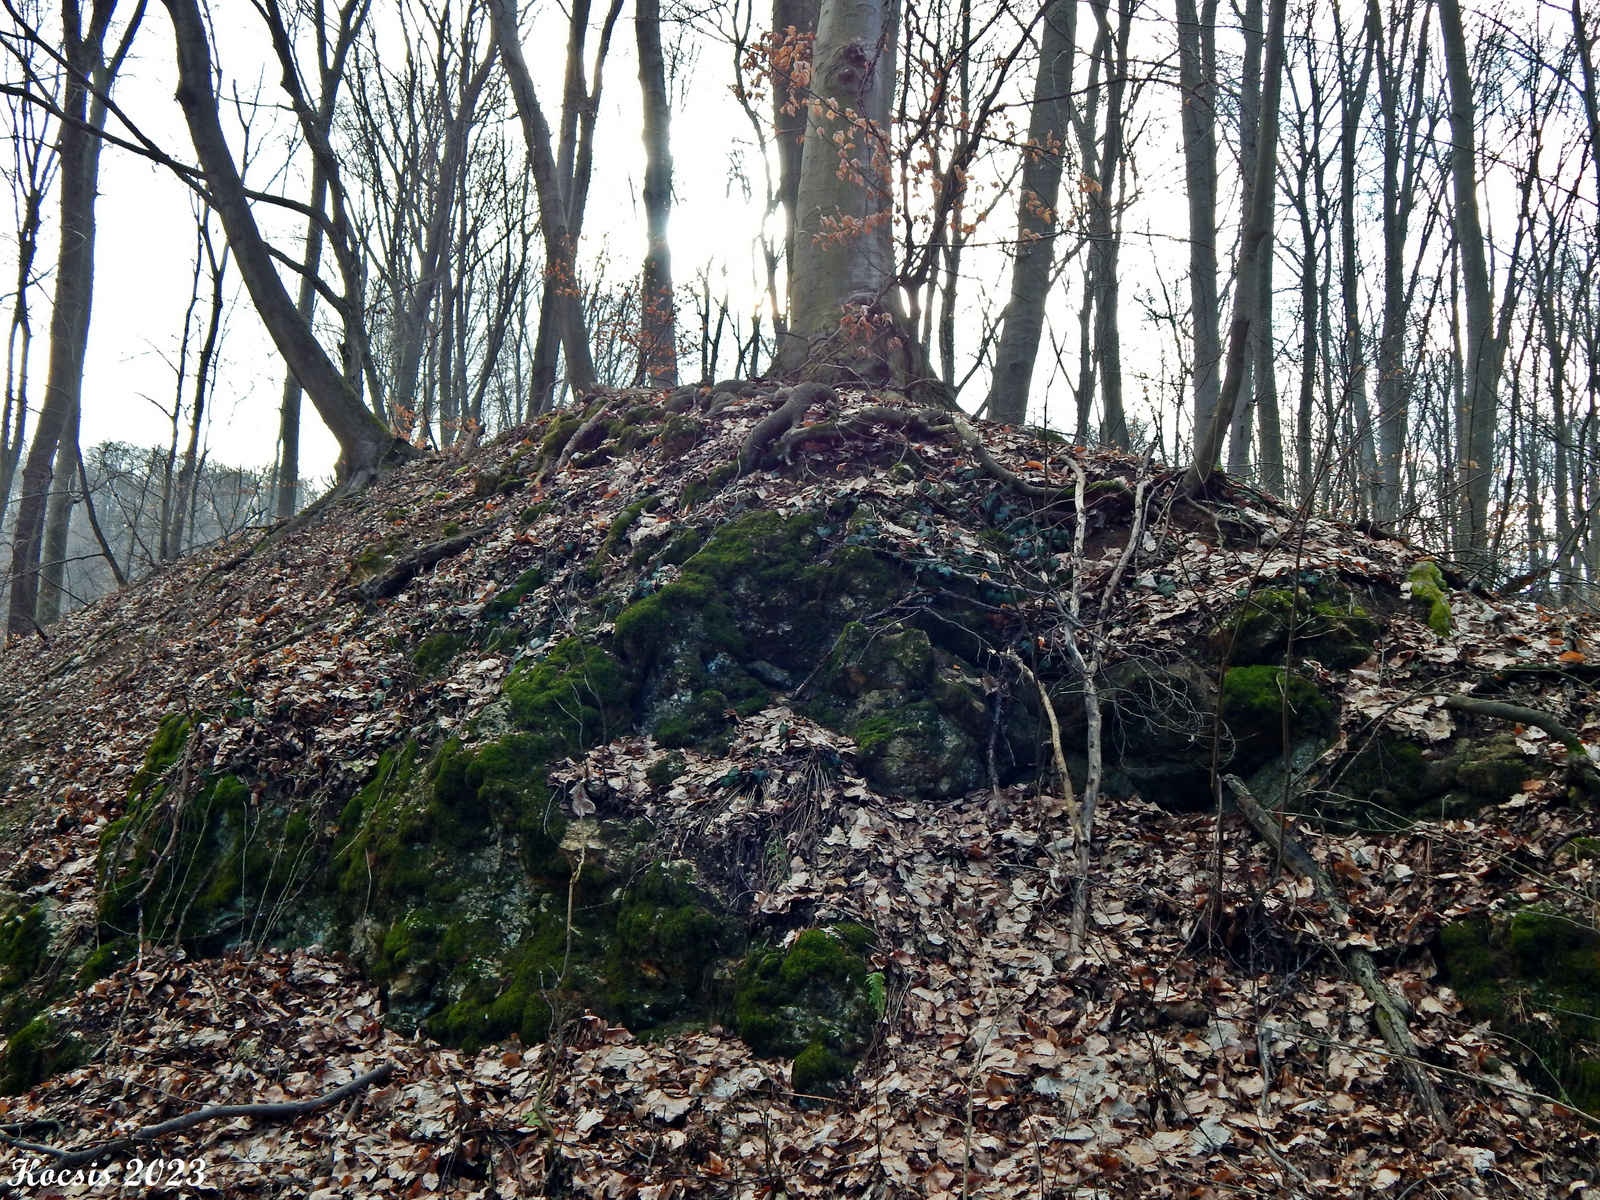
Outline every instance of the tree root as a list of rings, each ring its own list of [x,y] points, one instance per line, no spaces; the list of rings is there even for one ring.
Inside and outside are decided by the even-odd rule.
[[[815,383],[801,383],[794,386],[780,406],[757,422],[745,439],[738,456],[738,472],[741,477],[756,469],[764,458],[770,445],[782,435],[792,430],[814,404],[839,404],[839,397],[830,387]]]
[[[123,1137],[75,1150],[68,1150],[22,1141],[0,1132],[0,1142],[24,1150],[54,1158],[56,1169],[68,1169],[86,1165],[106,1156],[123,1152],[212,1120],[231,1120],[243,1117],[279,1121],[291,1120],[335,1104],[371,1086],[385,1083],[395,1071],[394,1063],[385,1063],[374,1070],[321,1096],[303,1101],[212,1106],[192,1111],[158,1124],[139,1129]]]
[[[1600,796],[1600,774],[1594,766],[1584,745],[1575,733],[1549,715],[1533,709],[1474,697],[1453,694],[1444,697],[1443,706],[1447,709],[1505,720],[1542,729],[1562,744],[1566,751],[1568,771],[1573,781],[1592,793]]]
[[[346,589],[342,596],[347,599],[358,599],[369,601],[388,598],[399,593],[416,575],[443,560],[465,551],[494,528],[493,524],[486,524],[462,532],[452,537],[428,544],[391,564],[382,574],[360,585]]]
[[[593,414],[586,419],[567,441],[555,463],[539,474],[538,482],[542,482],[547,478],[558,474],[565,468],[576,453],[588,448],[585,444],[587,438],[604,420],[612,408],[616,397],[607,399],[599,405]]]
[[[886,425],[928,438],[938,438],[953,442],[972,455],[985,472],[1000,482],[1030,498],[1055,502],[1071,497],[1071,491],[1031,483],[1000,463],[986,447],[965,417],[958,412],[931,409],[909,410],[885,406],[870,406],[834,420],[813,426],[795,428],[792,421],[778,442],[778,451],[789,461],[796,446],[812,441],[841,442],[848,436],[864,436],[875,426]]]
[[[1441,1127],[1448,1129],[1451,1123],[1440,1096],[1420,1065],[1419,1049],[1408,1028],[1409,1007],[1389,989],[1379,973],[1371,953],[1361,946],[1348,946],[1341,955],[1344,963],[1373,1005],[1374,1020],[1383,1039],[1392,1051],[1424,1111]],[[1278,820],[1264,810],[1238,777],[1230,774],[1223,779],[1234,795],[1236,806],[1259,836],[1275,851],[1284,865],[1312,882],[1315,897],[1326,904],[1335,921],[1348,924],[1351,913],[1324,870]]]

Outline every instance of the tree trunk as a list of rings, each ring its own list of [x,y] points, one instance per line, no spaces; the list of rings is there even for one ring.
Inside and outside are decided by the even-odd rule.
[[[290,371],[286,373],[280,409],[279,457],[274,511],[279,519],[287,519],[297,511],[299,503],[299,452],[302,388],[294,373]],[[320,268],[324,233],[320,221],[308,220],[303,266],[296,309],[300,319],[310,327],[314,319],[317,297],[315,279]],[[327,180],[319,160],[313,159],[310,205],[316,211],[321,212],[326,200]]]
[[[1239,97],[1239,141],[1242,208],[1245,213],[1251,212],[1259,146],[1262,54],[1265,37],[1262,0],[1247,0],[1242,20],[1242,31],[1244,42],[1243,69]],[[1250,341],[1246,345],[1244,372],[1239,399],[1235,406],[1228,437],[1227,470],[1242,479],[1250,475],[1250,447],[1255,406],[1255,366],[1257,362],[1259,311],[1251,311]],[[1259,287],[1252,294],[1259,299]]]
[[[802,152],[793,261],[789,284],[790,326],[779,343],[776,369],[779,375],[834,380],[853,378],[872,383],[903,382],[914,355],[890,294],[894,279],[890,132],[900,14],[899,0],[825,0],[820,10],[811,74],[812,97]]]
[[[807,101],[814,42],[822,0],[773,0],[773,31],[774,44],[773,79],[774,130],[779,162],[779,196],[785,215],[785,264],[791,276],[795,268],[795,248],[801,168],[807,120]]]
[[[76,470],[81,412],[74,409],[58,441],[53,466],[53,487],[48,502],[40,564],[40,589],[36,604],[36,619],[39,626],[51,625],[60,618],[68,599],[65,589],[66,564],[72,511],[78,501]]]
[[[1466,320],[1463,372],[1464,399],[1458,423],[1456,457],[1460,470],[1460,515],[1457,522],[1457,554],[1476,577],[1488,574],[1489,509],[1497,393],[1503,348],[1494,337],[1493,298],[1477,198],[1475,100],[1459,0],[1439,0],[1440,26],[1448,80],[1452,137],[1451,159],[1456,237],[1459,249]]]
[[[672,386],[678,384],[675,307],[668,228],[672,204],[672,160],[670,138],[670,114],[661,37],[660,0],[638,0],[635,21],[643,111],[643,136],[646,158],[643,192],[648,240],[641,287],[641,363],[646,377],[653,386]]]
[[[1103,247],[1095,278],[1095,349],[1102,396],[1102,440],[1125,450],[1129,443],[1122,393],[1119,317],[1118,261],[1120,246],[1120,229],[1113,219],[1115,190],[1123,168],[1125,116],[1124,101],[1128,79],[1128,46],[1132,25],[1132,0],[1119,0],[1118,27],[1113,38],[1109,28],[1108,0],[1094,0],[1096,18],[1109,42],[1114,43],[1114,57],[1108,58],[1107,121],[1098,174],[1098,185],[1091,198],[1091,236]]]
[[[174,25],[179,81],[177,95],[216,211],[246,287],[269,335],[342,449],[335,473],[341,484],[360,485],[370,481],[403,444],[365,405],[340,370],[331,362],[285,288],[255,220],[221,126],[212,80],[212,63],[206,27],[197,0],[164,0]]]
[[[1070,125],[1078,0],[1053,0],[1044,17],[1027,146],[1023,157],[1017,243],[1014,254],[1009,300],[1003,314],[987,411],[991,420],[1018,425],[1025,419],[1033,369],[1042,336],[1045,307],[1053,267],[1061,175]]]
[[[1348,53],[1343,44],[1343,24],[1338,26],[1341,93],[1340,220],[1341,248],[1340,289],[1345,336],[1345,405],[1353,420],[1359,469],[1356,500],[1364,510],[1370,502],[1377,478],[1366,364],[1360,309],[1360,279],[1355,227],[1356,207],[1356,166],[1362,118],[1375,50],[1371,36],[1365,37],[1359,74],[1352,82]]]
[[[571,181],[557,170],[556,150],[561,149],[563,161],[576,161],[565,145],[554,148],[551,129],[541,108],[521,46],[515,0],[491,0],[490,9],[496,44],[523,130],[540,211],[540,227],[545,242],[546,264],[539,344],[535,354],[534,405],[541,413],[549,407],[554,380],[554,351],[557,338],[566,356],[568,382],[577,392],[592,386],[596,378],[575,267],[576,215],[568,187]],[[575,66],[581,70],[581,46],[574,28],[574,45],[569,47],[567,96],[572,99],[571,80]],[[578,113],[563,111],[563,128],[571,121],[575,130]],[[579,25],[576,10],[572,24]]]
[[[13,545],[7,628],[10,634],[23,635],[35,630],[40,566],[47,503],[51,489],[58,443],[78,414],[92,303],[99,139],[89,129],[90,104],[87,80],[97,75],[104,77],[104,42],[117,0],[94,0],[85,30],[79,0],[68,0],[62,6],[66,69],[58,149],[61,216],[48,367],[43,403],[23,471]]]
[[[1190,290],[1193,328],[1194,430],[1208,428],[1216,405],[1221,359],[1217,273],[1216,226],[1217,181],[1215,29],[1218,0],[1204,0],[1198,15],[1194,0],[1177,0],[1177,17],[1184,162],[1189,216]]]
[[[1241,245],[1225,377],[1210,425],[1196,430],[1194,459],[1185,477],[1184,488],[1193,495],[1202,490],[1213,472],[1243,384],[1249,333],[1261,279],[1260,257],[1272,253],[1272,243],[1279,106],[1283,71],[1286,0],[1272,0],[1269,16],[1262,97],[1259,145],[1251,210],[1247,217]]]

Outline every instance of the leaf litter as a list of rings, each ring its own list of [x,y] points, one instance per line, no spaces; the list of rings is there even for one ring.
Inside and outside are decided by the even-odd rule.
[[[678,751],[686,771],[664,786],[646,773],[666,752],[646,737],[623,737],[555,768],[567,813],[640,816],[736,910],[793,929],[852,919],[877,933],[872,965],[887,981],[884,1016],[856,1076],[837,1098],[794,1095],[784,1062],[761,1060],[722,1026],[648,1040],[585,1014],[552,1043],[465,1053],[386,1027],[381,994],[337,952],[245,946],[213,960],[147,945],[136,961],[51,1008],[52,1021],[97,1050],[91,1061],[0,1103],[5,1127],[70,1148],[206,1105],[316,1096],[390,1060],[392,1083],[284,1126],[237,1120],[171,1137],[165,1153],[207,1157],[226,1195],[575,1196],[662,1200],[683,1196],[1570,1196],[1595,1180],[1594,1132],[1516,1072],[1510,1051],[1441,981],[1428,947],[1443,921],[1533,901],[1586,912],[1595,897],[1595,859],[1570,850],[1596,823],[1558,780],[1562,747],[1522,729],[1520,746],[1551,771],[1468,819],[1421,821],[1388,834],[1301,824],[1297,833],[1344,886],[1351,918],[1339,925],[1234,817],[1168,812],[1140,797],[1102,798],[1091,859],[1092,907],[1081,946],[1068,936],[1075,847],[1064,798],[1014,786],[935,803],[877,794],[856,772],[851,741],[780,705],[739,720],[726,755]],[[257,775],[311,810],[340,802],[369,779],[382,751],[409,736],[467,732],[536,643],[458,657],[435,676],[416,670],[408,650],[439,631],[472,641],[488,606],[534,564],[548,569],[517,609],[554,641],[585,626],[577,581],[626,507],[650,490],[670,498],[626,535],[631,544],[717,523],[753,506],[795,514],[851,494],[881,515],[865,536],[877,551],[974,575],[1002,568],[972,510],[1005,492],[960,447],[886,431],[873,450],[900,449],[962,500],[936,521],[915,518],[918,483],[860,463],[864,451],[800,447],[798,478],[763,471],[725,484],[694,509],[669,499],[731,460],[765,407],[758,396],[725,408],[701,443],[675,458],[650,445],[589,470],[572,465],[532,498],[481,494],[484,475],[512,476],[541,431],[516,429],[470,457],[449,454],[394,475],[230,570],[244,543],[213,547],[68,617],[49,639],[11,651],[0,687],[5,838],[0,868],[17,904],[50,907],[54,954],[96,940],[96,855],[164,714],[205,712],[191,750],[209,771]],[[1462,723],[1440,700],[1495,672],[1515,674],[1520,695],[1600,745],[1600,710],[1579,671],[1591,639],[1586,620],[1527,601],[1451,592],[1452,632],[1441,638],[1402,597],[1418,552],[1235,490],[1206,521],[1172,502],[1173,474],[1148,468],[1153,515],[1119,596],[1097,598],[1121,556],[1127,516],[1099,515],[1074,579],[1109,630],[1109,658],[1191,658],[1209,623],[1248,590],[1319,571],[1398,599],[1377,653],[1356,669],[1322,676],[1340,698],[1341,736],[1323,763],[1376,727],[1441,743]],[[1329,948],[1375,946],[1453,1117],[1449,1130],[1422,1121],[1362,996]],[[1042,444],[1025,431],[979,426],[988,451],[1035,483],[1060,484],[1070,454],[1093,480],[1130,488],[1147,466],[1127,455]],[[487,526],[487,533],[375,604],[348,599],[364,554],[390,561],[453,531]],[[787,853],[753,868],[732,847],[780,841]],[[1060,587],[1075,564],[1051,559],[1037,576]],[[895,400],[846,394],[844,412]]]

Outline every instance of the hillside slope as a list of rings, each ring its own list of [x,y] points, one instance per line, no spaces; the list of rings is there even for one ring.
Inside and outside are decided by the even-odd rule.
[[[1194,506],[1161,466],[916,409],[896,398],[747,388],[614,395],[481,447],[417,464],[269,539],[213,548],[70,617],[41,641],[8,650],[1,680],[0,1013],[6,1137],[37,1146],[79,1147],[210,1104],[309,1099],[392,1062],[393,1076],[297,1121],[212,1121],[161,1140],[162,1155],[207,1158],[210,1184],[236,1195],[1044,1195],[1577,1195],[1595,1174],[1587,1110],[1600,1112],[1600,936],[1594,932],[1594,772],[1581,745],[1600,740],[1585,619],[1458,591],[1415,549],[1293,513],[1243,488]],[[1320,894],[1214,800],[1217,774],[1240,777],[1327,869],[1340,895]],[[1368,947],[1447,1116],[1425,1116],[1414,1064],[1397,1060],[1349,963]],[[1451,696],[1538,712],[1514,721]]]

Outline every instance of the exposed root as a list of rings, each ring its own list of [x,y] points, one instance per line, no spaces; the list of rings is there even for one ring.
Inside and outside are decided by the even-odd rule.
[[[782,435],[792,430],[814,404],[838,405],[839,397],[830,387],[814,383],[800,383],[793,387],[784,401],[778,408],[761,419],[751,430],[740,449],[738,461],[739,475],[745,475],[758,467],[772,443]]]
[[[387,598],[399,593],[416,575],[443,560],[465,551],[493,529],[494,525],[486,525],[463,531],[452,537],[428,544],[391,564],[386,571],[363,584],[346,590],[344,598],[370,601]]]
[[[1444,697],[1443,706],[1448,709],[1505,720],[1542,729],[1562,744],[1566,752],[1568,770],[1573,782],[1600,796],[1600,774],[1591,761],[1587,750],[1577,734],[1549,715],[1530,708],[1468,696],[1452,694]]]

